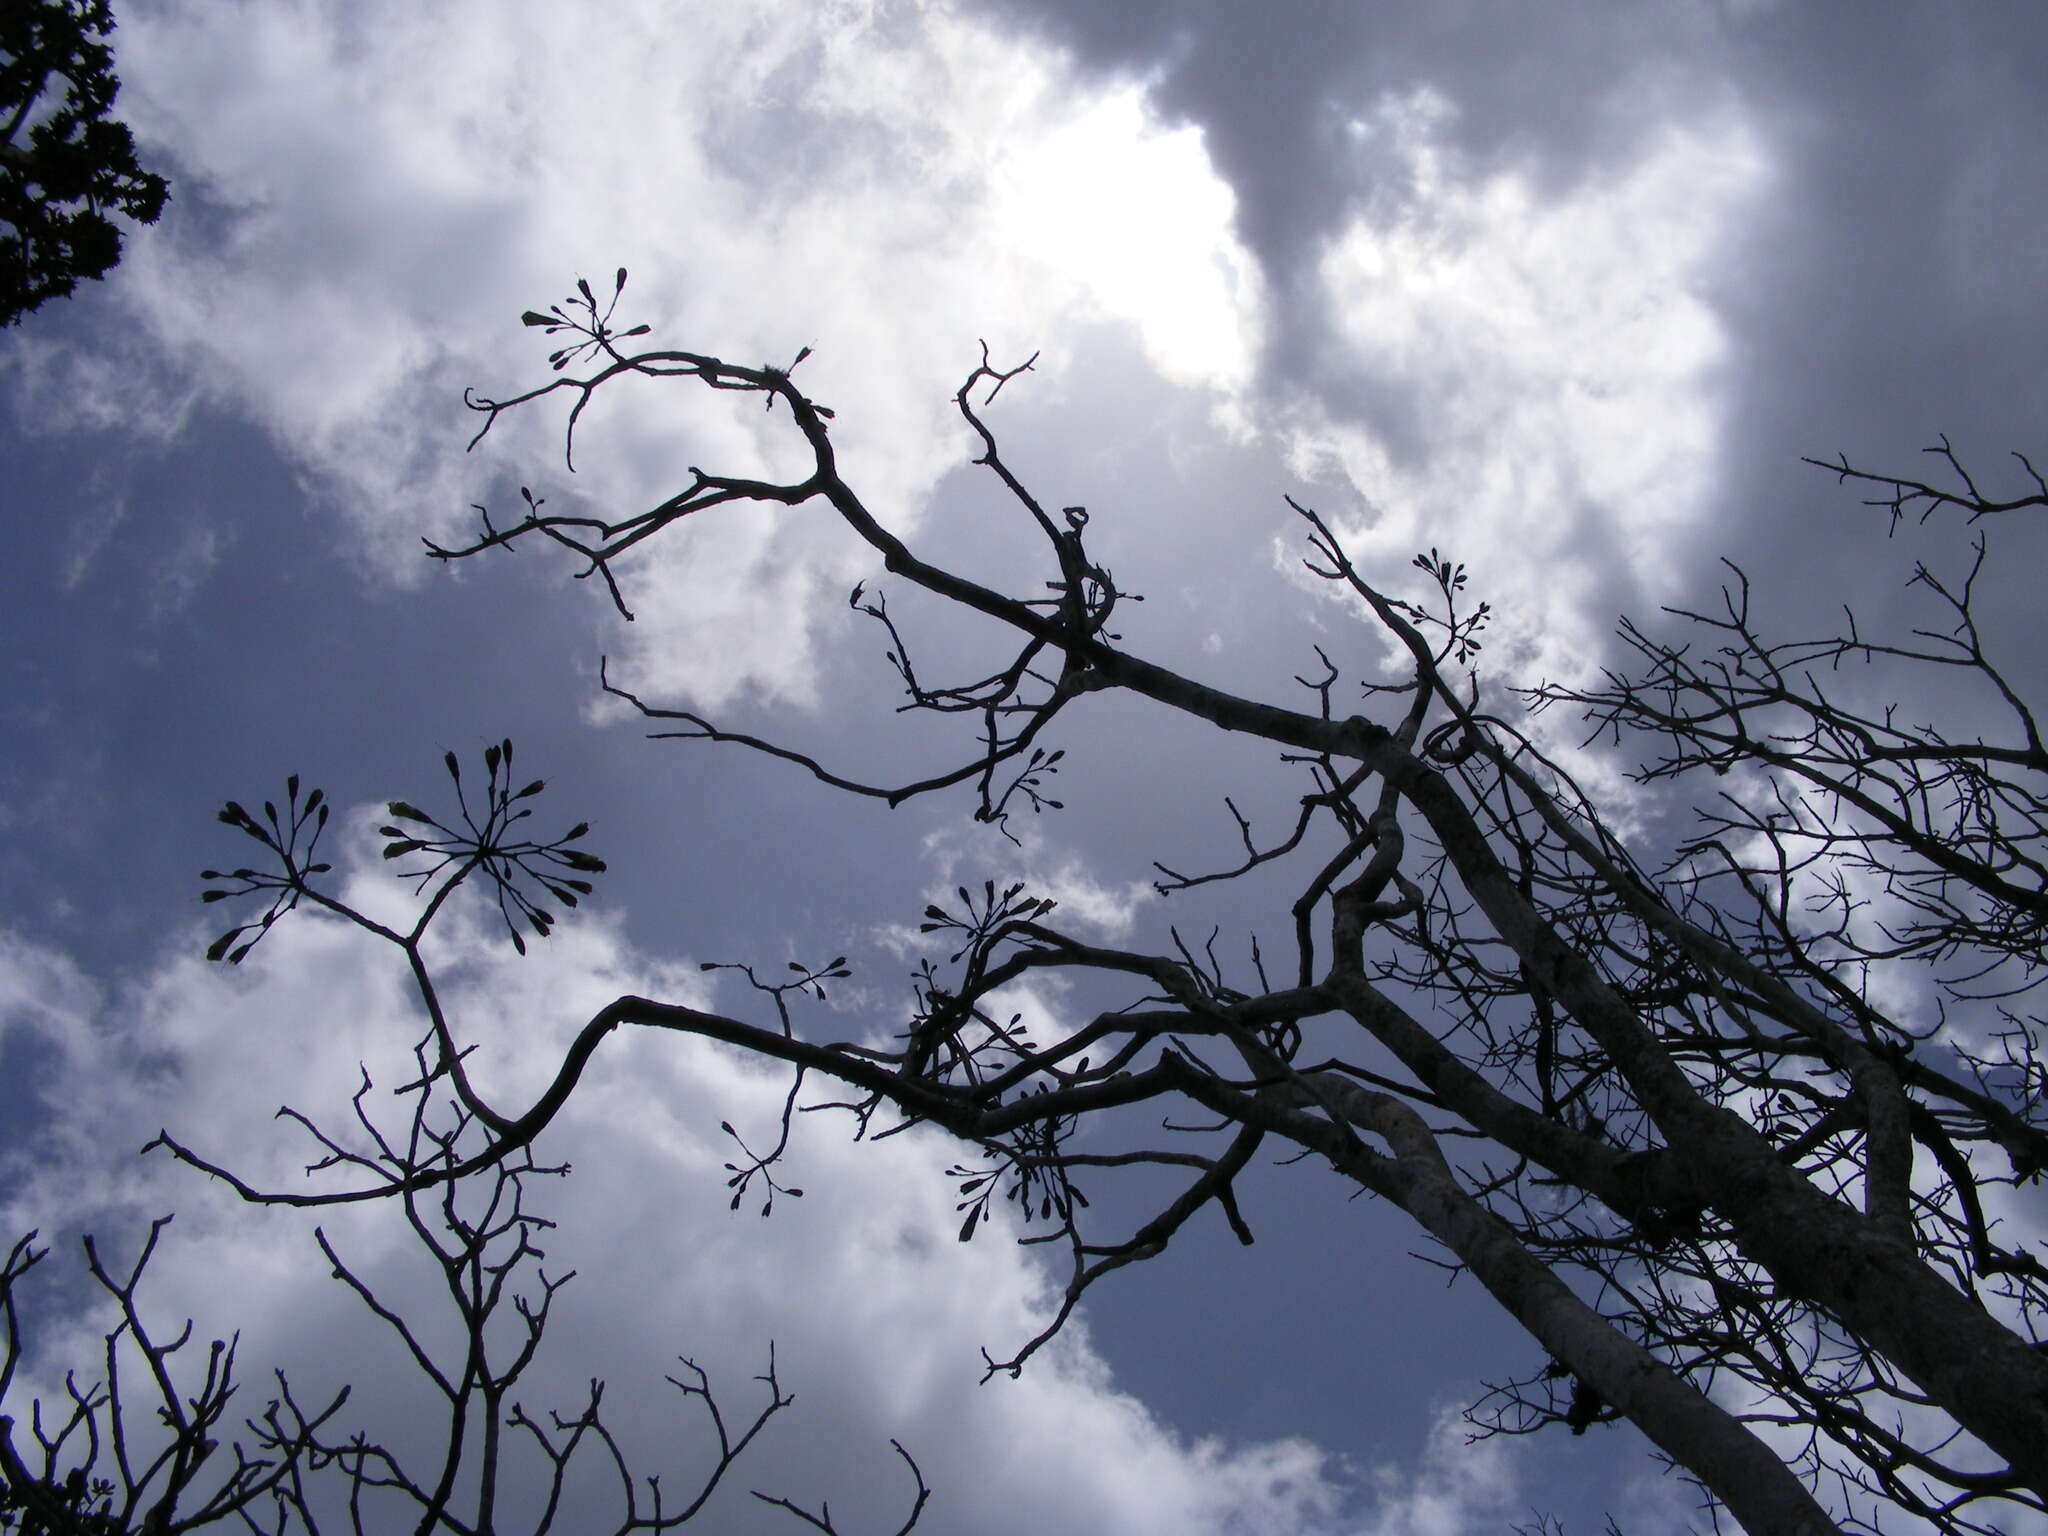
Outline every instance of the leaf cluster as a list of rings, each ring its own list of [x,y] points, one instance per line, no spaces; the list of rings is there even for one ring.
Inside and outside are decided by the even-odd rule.
[[[522,324],[530,328],[540,328],[548,336],[564,335],[575,338],[548,356],[550,367],[559,373],[581,358],[614,353],[613,341],[648,334],[652,327],[644,323],[619,331],[610,324],[629,274],[624,266],[617,269],[614,288],[601,313],[592,288],[586,279],[577,279],[577,293],[541,312],[529,310],[521,315]]]
[[[0,227],[0,327],[16,324],[46,301],[70,295],[81,281],[103,277],[121,259],[122,237],[110,214],[153,225],[160,217],[170,194],[166,179],[139,166],[132,130],[109,115],[119,90],[107,37],[115,25],[108,0],[15,0],[0,11]],[[56,106],[37,117],[37,108],[55,91]]]
[[[513,743],[506,739],[485,749],[486,780],[473,807],[463,784],[459,759],[450,751],[443,760],[455,792],[459,816],[446,823],[406,801],[390,801],[386,809],[394,821],[378,829],[389,840],[381,851],[384,860],[423,859],[402,873],[422,890],[437,882],[478,877],[486,881],[518,953],[525,954],[524,928],[543,939],[549,936],[559,916],[541,902],[541,895],[573,909],[594,887],[583,875],[604,872],[604,860],[573,846],[590,832],[589,822],[576,823],[566,834],[545,843],[512,836],[513,829],[533,814],[524,803],[545,791],[545,780],[535,779],[515,790],[512,786]]]

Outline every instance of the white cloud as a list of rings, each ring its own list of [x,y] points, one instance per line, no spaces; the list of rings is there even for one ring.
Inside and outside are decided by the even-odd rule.
[[[153,619],[160,620],[178,612],[191,602],[219,562],[225,540],[218,528],[196,518],[184,526],[170,552],[164,556],[152,582],[150,610]]]
[[[1230,233],[1236,200],[1208,164],[1199,129],[1162,131],[1151,122],[1141,87],[1127,84],[1083,106],[1072,120],[1018,146],[997,169],[996,227],[1010,247],[1028,253],[1083,289],[1106,314],[1136,321],[1150,362],[1177,383],[1241,387],[1249,378],[1257,345],[1262,289],[1258,268]]]
[[[1018,813],[1008,821],[1014,843],[986,824],[944,828],[924,838],[923,850],[932,872],[924,899],[957,909],[954,891],[962,882],[972,887],[992,878],[999,888],[1021,882],[1024,895],[1057,901],[1058,923],[1073,932],[1085,931],[1106,943],[1121,943],[1131,938],[1139,913],[1158,897],[1150,881],[1105,882],[1091,869],[1082,853],[1070,847],[1055,847],[1029,813]],[[1060,785],[1054,779],[1047,786],[1056,797]]]
[[[791,468],[785,424],[681,388],[622,390],[593,413],[576,481],[560,472],[560,413],[536,412],[468,460],[458,450],[476,424],[458,404],[464,385],[504,393],[547,376],[535,338],[514,317],[626,264],[632,317],[655,324],[654,342],[782,363],[808,344],[807,386],[842,410],[839,445],[874,510],[907,532],[939,476],[966,452],[948,401],[985,335],[1004,359],[1054,345],[1095,317],[1130,323],[1171,379],[1229,391],[1245,381],[1261,302],[1251,265],[1231,234],[1232,201],[1191,131],[1158,128],[1135,89],[1083,83],[1046,47],[1007,37],[947,6],[754,5],[693,11],[686,27],[656,0],[591,11],[541,2],[433,6],[246,0],[198,8],[140,4],[122,16],[123,110],[177,180],[171,215],[133,248],[105,291],[127,314],[106,342],[130,355],[92,375],[96,343],[66,361],[78,417],[106,425],[200,398],[262,424],[375,569],[407,579],[424,570],[416,537],[467,525],[469,504],[520,483],[618,515],[672,493],[692,462],[743,474]],[[716,705],[743,689],[808,702],[816,679],[812,608],[873,564],[825,515],[740,510],[671,537],[634,564],[645,620],[611,646],[639,686]],[[15,369],[25,399],[45,370]]]
[[[1438,1413],[1422,1457],[1412,1465],[1376,1467],[1372,1476],[1375,1510],[1359,1531],[1359,1536],[1462,1536],[1471,1531],[1504,1529],[1525,1510],[1518,1489],[1517,1453],[1499,1437],[1467,1445],[1469,1431],[1455,1410],[1443,1410]]]
[[[1655,588],[1670,579],[1672,539],[1714,505],[1726,345],[1708,290],[1724,238],[1767,185],[1767,165],[1755,136],[1735,117],[1652,130],[1632,161],[1592,172],[1560,195],[1544,195],[1513,170],[1479,177],[1438,141],[1448,105],[1426,90],[1387,101],[1358,134],[1383,143],[1405,185],[1372,201],[1326,251],[1321,272],[1341,327],[1333,344],[1348,371],[1399,414],[1391,436],[1371,422],[1307,424],[1294,437],[1295,466],[1305,475],[1341,475],[1365,503],[1363,512],[1325,506],[1362,568],[1390,572],[1430,545],[1471,566],[1476,591],[1496,609],[1493,673],[1513,677],[1573,675],[1591,661],[1610,617],[1617,578]]]
[[[101,470],[95,470],[90,482],[91,502],[74,518],[69,549],[64,564],[62,582],[65,592],[73,591],[84,581],[115,532],[125,522],[128,511],[127,498],[107,483],[111,478]]]
[[[101,328],[88,345],[57,339],[37,327],[12,330],[6,348],[0,348],[0,374],[12,396],[11,404],[22,420],[51,435],[73,430],[118,431],[139,443],[166,443],[185,431],[205,391],[197,379],[165,368],[163,354],[151,339],[127,324]],[[145,241],[131,241],[123,268],[135,263]]]

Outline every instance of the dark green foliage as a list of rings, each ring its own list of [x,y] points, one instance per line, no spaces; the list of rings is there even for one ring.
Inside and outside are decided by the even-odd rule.
[[[106,1506],[113,1486],[103,1481],[87,1482],[82,1470],[76,1470],[60,1483],[25,1485],[19,1488],[0,1488],[0,1531],[20,1530],[24,1536],[117,1536],[119,1527]]]
[[[168,183],[138,164],[130,128],[108,116],[119,89],[107,36],[115,25],[108,0],[8,0],[0,9],[0,242],[0,327],[16,324],[46,301],[71,295],[80,280],[101,278],[120,261],[121,235],[110,214],[153,225],[168,201]]]

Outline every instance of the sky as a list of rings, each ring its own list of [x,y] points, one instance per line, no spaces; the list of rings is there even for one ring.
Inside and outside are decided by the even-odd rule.
[[[1185,930],[1273,931],[1287,895],[1251,886],[1165,909],[1151,875],[1234,846],[1222,800],[1281,814],[1297,791],[1274,756],[1099,698],[1067,719],[1064,801],[1006,845],[956,796],[885,810],[730,751],[653,741],[598,690],[598,671],[882,778],[944,761],[948,737],[900,716],[881,641],[844,603],[876,564],[817,508],[700,519],[626,573],[634,624],[540,550],[441,568],[420,550],[534,494],[590,510],[650,506],[700,465],[739,472],[791,463],[785,423],[717,396],[641,387],[595,408],[566,467],[558,412],[508,421],[472,453],[465,387],[502,395],[545,378],[547,345],[517,317],[628,267],[622,311],[665,343],[753,364],[795,357],[866,503],[929,554],[997,573],[1026,546],[949,404],[985,340],[998,364],[1038,358],[989,411],[1008,460],[1050,505],[1086,504],[1099,555],[1145,601],[1124,632],[1141,655],[1286,702],[1319,643],[1367,659],[1381,642],[1303,576],[1288,494],[1331,517],[1363,568],[1392,573],[1432,545],[1464,563],[1497,614],[1486,666],[1504,682],[1594,676],[1618,616],[1710,601],[1734,560],[1782,624],[1910,622],[1913,561],[1957,571],[1969,552],[1955,527],[1886,527],[1802,454],[1909,468],[1941,431],[1994,478],[2041,439],[2040,295],[2048,289],[2048,17],[2031,5],[1338,5],[921,3],[130,1],[119,8],[120,109],[174,200],[110,279],[0,336],[0,497],[8,530],[0,723],[0,1235],[37,1226],[55,1244],[37,1369],[80,1357],[75,1238],[178,1212],[154,1268],[155,1306],[311,1389],[355,1379],[364,1419],[405,1426],[424,1410],[377,1325],[324,1272],[308,1215],[250,1210],[139,1145],[162,1126],[258,1183],[292,1183],[309,1156],[274,1108],[345,1114],[359,1069],[395,1083],[416,1027],[398,957],[316,918],[285,922],[237,972],[207,965],[197,871],[238,856],[212,812],[304,776],[346,810],[329,833],[342,889],[380,912],[405,900],[376,853],[374,806],[440,794],[440,757],[507,737],[611,866],[595,901],[522,960],[480,914],[452,912],[435,951],[490,1082],[516,1098],[592,1011],[625,990],[739,1010],[745,989],[702,963],[852,957],[854,974],[805,1028],[854,1035],[901,1019],[922,905],[965,879],[1027,877],[1080,932],[1135,944]],[[1431,1536],[1556,1514],[1570,1532],[1681,1530],[1699,1517],[1632,1432],[1467,1445],[1457,1410],[1540,1360],[1482,1294],[1409,1257],[1417,1236],[1305,1164],[1250,1176],[1251,1249],[1208,1227],[1095,1289],[1078,1322],[1018,1380],[978,1384],[982,1359],[1035,1333],[1056,1291],[1006,1223],[962,1245],[942,1137],[854,1144],[843,1121],[807,1117],[791,1159],[804,1199],[728,1213],[720,1125],[771,1126],[784,1083],[706,1047],[638,1039],[610,1048],[541,1151],[572,1161],[550,1262],[573,1265],[529,1399],[566,1405],[597,1374],[650,1464],[680,1480],[704,1443],[661,1372],[688,1354],[743,1402],[769,1344],[798,1401],[736,1475],[885,1530],[907,1491],[890,1438],[918,1456],[935,1531],[1314,1532]],[[1997,526],[1986,595],[2023,654],[2039,654],[2039,530]],[[432,1301],[388,1209],[317,1217],[392,1295]],[[987,639],[931,606],[905,605],[917,642],[965,658]],[[735,1489],[718,1530],[783,1529]],[[1630,817],[1618,765],[1587,764]]]

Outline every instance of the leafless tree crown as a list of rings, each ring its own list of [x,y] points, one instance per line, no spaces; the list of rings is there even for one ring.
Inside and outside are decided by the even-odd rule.
[[[1058,1317],[986,1368],[1018,1371],[1099,1278],[1156,1255],[1210,1205],[1249,1243],[1234,1180],[1262,1151],[1309,1155],[1406,1212],[1531,1335],[1532,1362],[1471,1410],[1481,1434],[1630,1420],[1751,1533],[1871,1529],[1901,1510],[1944,1532],[1995,1532],[2019,1510],[2048,1511],[2048,1382],[2042,1261],[2000,1224],[1999,1200],[2048,1166],[2040,1012],[2045,753],[2031,708],[1976,622],[1984,544],[1959,576],[1916,573],[1937,617],[1902,643],[1859,632],[1785,643],[1758,632],[1739,571],[1715,605],[1622,632],[1632,659],[1595,686],[1484,687],[1475,669],[1488,618],[1457,562],[1432,549],[1406,574],[1360,570],[1329,520],[1297,503],[1308,559],[1406,659],[1395,673],[1350,677],[1325,654],[1292,698],[1244,698],[1137,655],[1112,628],[1130,594],[1090,550],[1088,511],[1044,505],[1002,456],[987,407],[1031,362],[1001,368],[984,352],[954,398],[980,463],[1043,542],[1038,584],[1002,590],[925,560],[870,510],[837,462],[831,416],[785,369],[628,344],[645,331],[613,325],[624,273],[604,303],[590,288],[525,322],[560,340],[552,382],[505,399],[471,397],[483,424],[560,399],[570,436],[598,393],[622,377],[680,381],[762,400],[808,451],[805,473],[779,482],[694,468],[672,496],[620,518],[559,515],[527,491],[521,516],[428,550],[442,561],[533,543],[563,547],[626,615],[631,556],[689,518],[822,502],[873,549],[888,577],[849,600],[884,631],[909,710],[964,717],[972,735],[957,759],[903,783],[870,782],[815,751],[763,739],[605,683],[665,736],[740,746],[844,792],[896,802],[962,785],[985,823],[1053,807],[1061,714],[1084,695],[1128,693],[1273,746],[1302,786],[1291,822],[1262,828],[1229,803],[1222,850],[1157,866],[1166,894],[1271,868],[1295,870],[1290,956],[1231,964],[1175,933],[1151,950],[1101,946],[1064,929],[1048,899],[993,881],[924,913],[939,950],[915,975],[915,1003],[892,1047],[810,1038],[793,1013],[845,960],[754,985],[752,1017],[621,996],[584,1024],[551,1086],[528,1106],[489,1103],[421,973],[432,1028],[420,1069],[447,1086],[479,1150],[374,1173],[349,1194],[243,1193],[304,1203],[403,1194],[513,1166],[569,1096],[593,1052],[618,1028],[672,1030],[735,1044],[794,1069],[780,1130],[731,1166],[735,1195],[771,1199],[805,1082],[824,1080],[864,1135],[924,1122],[957,1136],[963,1239],[1002,1196],[1069,1265]],[[510,752],[490,770],[489,808],[465,830],[394,803],[391,856],[424,861],[425,926],[454,878],[486,883],[516,932],[577,895],[573,841],[509,842]],[[1593,737],[1696,793],[1697,826],[1670,858],[1633,853],[1530,722],[1530,710],[1582,714]],[[995,670],[951,679],[921,664],[887,597],[911,587],[977,615],[1015,643]],[[224,888],[271,899],[268,913],[221,944],[227,958],[295,900],[328,904],[280,816],[242,816],[274,866]],[[1007,985],[1052,974],[1120,989],[1118,1002],[1034,1041],[1001,999]],[[1896,512],[1959,509],[1974,519],[2045,502],[1984,496],[1943,441],[1952,490],[1832,464]],[[1135,1167],[1178,1177],[1178,1192],[1133,1229],[1104,1229],[1080,1187]],[[1953,730],[1909,707],[1863,704],[1874,677],[1896,698],[1924,695],[1930,676],[1945,699],[1975,688],[1989,708]],[[416,931],[385,931],[420,971]]]

